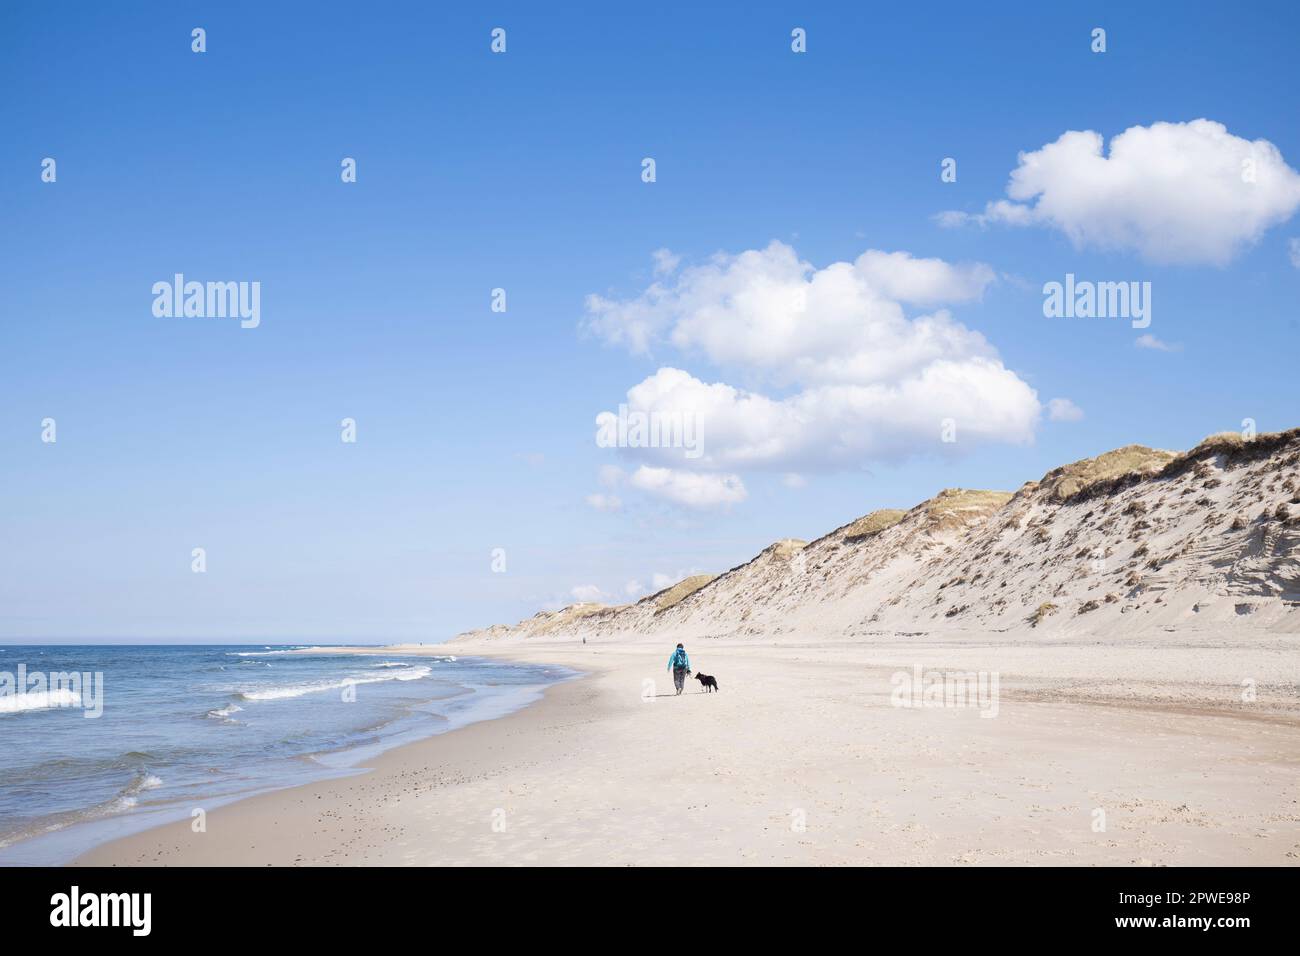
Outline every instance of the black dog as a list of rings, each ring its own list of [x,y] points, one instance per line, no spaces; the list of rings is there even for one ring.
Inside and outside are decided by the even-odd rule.
[[[718,683],[714,677],[697,672],[695,678],[701,682],[702,690],[707,690],[711,693],[715,690],[719,690]]]

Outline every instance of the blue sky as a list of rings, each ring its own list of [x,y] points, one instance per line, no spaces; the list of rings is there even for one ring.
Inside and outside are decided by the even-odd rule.
[[[0,198],[7,226],[0,361],[0,640],[432,640],[591,594],[624,601],[684,572],[731,568],[779,537],[815,537],[877,507],[908,507],[946,486],[1014,488],[1057,465],[1132,442],[1179,449],[1252,417],[1264,431],[1300,425],[1294,370],[1300,278],[1288,245],[1300,232],[1288,176],[1300,163],[1295,6],[1078,4],[932,5],[880,12],[859,4],[572,6],[500,5],[459,12],[440,4],[22,4],[1,9],[4,147],[0,147]],[[835,460],[795,449],[750,468],[714,461],[701,480],[734,474],[745,497],[709,507],[663,498],[634,477],[662,460],[595,445],[595,418],[665,366],[781,402],[817,385],[785,374],[795,363],[745,364],[730,346],[701,347],[671,313],[648,351],[635,353],[592,326],[588,295],[635,306],[652,284],[696,295],[688,277],[777,240],[813,273],[875,249],[989,271],[975,294],[942,304],[958,327],[982,335],[1002,368],[1043,406],[1028,435],[938,445],[929,431],[885,422],[888,449]],[[1280,152],[1257,225],[1245,227],[1235,198],[1200,195],[1197,168],[1166,207],[1143,183],[1030,223],[941,224],[945,210],[976,216],[1002,198],[1020,152],[1040,151],[1069,131],[1097,131],[1108,144],[1127,129],[1203,118]],[[1042,286],[1069,273],[1100,281],[1150,281],[1157,349],[1141,348],[1127,319],[1045,319]],[[153,316],[151,286],[180,272],[192,279],[261,282],[261,324]],[[1221,256],[1162,255],[1162,245],[1202,230]],[[1066,163],[1041,200],[1087,187]],[[1052,421],[1045,406],[1059,396],[1083,410],[1079,421]],[[666,248],[681,262],[657,277],[652,253]],[[507,53],[489,52],[492,28],[507,29]],[[340,182],[342,158],[357,159],[358,182]],[[807,30],[807,53],[790,51],[792,28]],[[940,182],[943,158],[958,160],[957,182]],[[1092,28],[1107,29],[1107,52],[1090,51]],[[207,29],[207,52],[191,52],[192,28]],[[42,158],[57,160],[57,182],[41,182]],[[834,418],[811,423],[808,434],[836,435]],[[339,440],[345,417],[357,420],[357,442]],[[41,442],[42,419],[56,419],[57,442]],[[191,573],[194,547],[206,549],[207,572]],[[902,303],[907,323],[937,308]],[[507,290],[506,313],[488,308],[496,287]],[[592,508],[595,493],[619,500],[617,511]],[[656,182],[642,182],[642,158],[656,159]],[[506,573],[492,572],[492,549],[506,550]],[[1147,226],[1146,239],[1103,241]]]

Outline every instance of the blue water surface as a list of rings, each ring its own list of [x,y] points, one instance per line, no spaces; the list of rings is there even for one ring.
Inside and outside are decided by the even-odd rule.
[[[0,646],[0,863],[61,863],[97,842],[248,794],[347,772],[378,750],[512,711],[539,697],[545,686],[576,675],[565,668],[517,664],[444,655],[360,654],[290,646],[53,646]],[[25,669],[26,695],[15,685]],[[71,674],[86,675],[79,686]]]

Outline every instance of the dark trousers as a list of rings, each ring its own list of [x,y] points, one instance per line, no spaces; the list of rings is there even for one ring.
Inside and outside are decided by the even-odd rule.
[[[676,691],[679,695],[683,690],[684,684],[687,672],[686,667],[673,667],[673,678]]]

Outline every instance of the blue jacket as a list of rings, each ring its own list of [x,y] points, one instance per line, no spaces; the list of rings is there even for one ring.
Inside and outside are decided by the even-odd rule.
[[[691,667],[688,655],[683,648],[676,648],[670,657],[668,663],[668,669],[671,670],[675,667],[683,667],[689,671]]]

